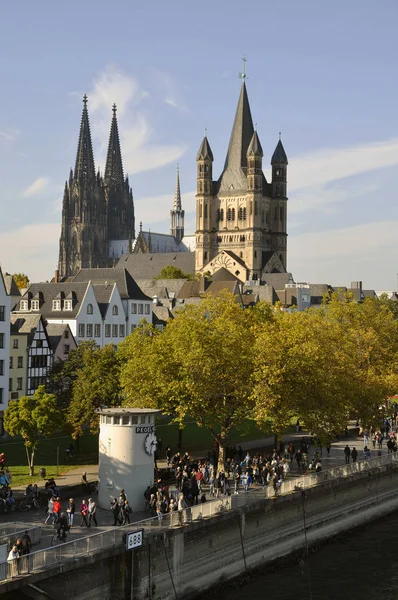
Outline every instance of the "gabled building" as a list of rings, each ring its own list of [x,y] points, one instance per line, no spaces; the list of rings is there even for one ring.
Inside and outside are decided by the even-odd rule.
[[[54,357],[54,361],[63,361],[67,360],[69,353],[77,347],[75,339],[68,324],[47,323],[46,328],[49,343]]]
[[[8,405],[8,396],[7,392],[9,385],[9,370],[10,348],[10,297],[7,291],[1,268],[0,269],[0,433],[3,433],[3,413]]]

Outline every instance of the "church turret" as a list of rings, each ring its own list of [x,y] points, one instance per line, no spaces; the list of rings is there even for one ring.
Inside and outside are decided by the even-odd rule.
[[[170,211],[171,217],[171,230],[170,228],[171,235],[173,235],[179,244],[184,236],[184,210],[182,210],[179,173],[179,166],[177,165],[176,181],[173,210]]]
[[[118,107],[114,104],[112,109],[113,113],[111,124],[104,179],[107,208],[108,252],[109,257],[113,262],[124,253],[128,253],[132,246],[132,240],[135,239],[135,225],[133,195],[130,187],[128,177],[124,178],[122,157],[116,112]]]
[[[273,234],[273,249],[278,255],[285,269],[287,268],[287,173],[288,159],[280,137],[271,159],[272,171],[272,192],[271,215],[271,227]]]
[[[262,191],[262,164],[263,152],[257,131],[254,131],[252,138],[247,151],[247,171],[248,191]]]
[[[212,209],[211,202],[213,189],[212,170],[214,160],[212,151],[205,130],[205,135],[200,146],[196,157],[197,167],[197,183],[196,206],[196,269],[201,268],[209,259],[211,242],[208,233],[212,227]]]

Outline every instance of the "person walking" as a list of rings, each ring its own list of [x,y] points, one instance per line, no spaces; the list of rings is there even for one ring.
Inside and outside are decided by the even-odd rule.
[[[84,525],[89,528],[89,524],[87,520],[88,508],[88,506],[85,499],[83,499],[81,504],[80,507],[80,511],[82,519],[81,522],[80,527],[84,527],[82,526]]]
[[[349,446],[348,445],[348,443],[344,449],[345,459],[345,463],[348,464],[350,463],[350,459],[351,453]]]
[[[24,556],[29,554],[31,550],[32,544],[31,539],[29,535],[27,529],[21,539],[21,555]]]
[[[57,496],[54,502],[53,509],[54,519],[54,523],[57,523],[58,520],[61,512],[61,504],[59,496],[58,498]]]
[[[68,502],[67,508],[66,510],[68,519],[68,523],[69,527],[72,527],[73,525],[75,509],[75,503],[73,498],[70,498]]]
[[[7,560],[9,567],[8,571],[9,571],[8,575],[12,578],[18,574],[18,564],[17,562],[19,558],[19,554],[18,549],[16,545],[13,545],[8,555]]]
[[[54,501],[52,497],[50,497],[48,501],[47,516],[46,520],[43,522],[46,524],[48,523],[49,519],[52,519],[52,523],[54,524]]]
[[[121,525],[126,525],[126,523],[130,524],[130,514],[132,513],[132,509],[130,505],[129,504],[128,500],[126,500],[121,512],[122,512],[122,521]]]
[[[96,502],[93,501],[92,498],[89,498],[88,503],[88,524],[89,528],[91,525],[92,520],[97,528],[98,525],[96,517],[96,511],[97,509]]]
[[[115,526],[119,525],[119,514],[120,508],[118,500],[115,497],[111,502],[111,509],[113,514],[114,520],[113,526],[115,527]]]
[[[353,463],[355,463],[357,460],[358,453],[355,447],[354,446],[351,452],[351,455]]]

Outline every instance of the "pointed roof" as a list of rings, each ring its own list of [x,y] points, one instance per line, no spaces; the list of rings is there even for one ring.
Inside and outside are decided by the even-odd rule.
[[[258,136],[257,131],[254,131],[252,138],[247,151],[247,156],[253,155],[263,157],[263,152],[261,144]]]
[[[177,164],[176,180],[176,184],[174,198],[174,207],[173,205],[174,210],[179,212],[182,210],[181,195],[180,188],[179,171],[179,167]]]
[[[236,112],[224,168],[224,172],[229,168],[247,168],[247,163],[246,157],[248,148],[254,132],[253,123],[250,108],[245,82],[243,80]]]
[[[107,156],[105,170],[105,179],[111,180],[117,183],[123,184],[124,180],[122,159],[116,113],[117,109],[115,103],[112,109],[113,111]]]
[[[78,145],[75,168],[74,177],[76,179],[90,179],[95,180],[95,168],[89,121],[87,106],[87,96],[84,94],[83,101],[83,108],[80,131]]]
[[[196,158],[197,162],[199,160],[205,160],[207,159],[212,161],[214,160],[212,151],[206,135],[205,135],[203,139],[197,154]]]
[[[276,164],[288,164],[288,161],[287,156],[282,143],[281,139],[279,139],[278,143],[272,156],[271,161],[271,165]]]

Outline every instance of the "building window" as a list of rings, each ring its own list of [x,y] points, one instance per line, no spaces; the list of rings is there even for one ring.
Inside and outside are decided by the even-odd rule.
[[[27,311],[28,309],[28,301],[24,300],[21,300],[20,305],[21,312],[22,311]]]
[[[9,378],[9,391],[11,392],[12,390],[13,382],[12,378]]]
[[[80,337],[84,337],[85,335],[85,324],[79,324],[78,331],[78,336]]]
[[[67,339],[69,338],[69,330],[67,330],[69,329],[65,330],[64,334],[64,338]]]
[[[204,218],[207,218],[208,216],[208,210],[207,203],[205,203],[204,206]]]
[[[145,314],[149,315],[150,313],[150,306],[151,305],[147,304],[145,306]]]
[[[22,390],[23,383],[23,379],[22,377],[18,377],[17,380],[17,390],[20,391]]]
[[[31,368],[43,368],[47,367],[47,355],[35,355],[37,356],[32,356],[31,361]]]
[[[276,222],[277,218],[277,207],[275,207],[274,210],[274,219]]]
[[[86,337],[91,338],[93,337],[93,325],[91,324],[87,324],[86,331]]]
[[[119,337],[124,338],[125,336],[125,326],[124,324],[119,326]]]
[[[61,301],[59,300],[53,300],[52,303],[52,310],[57,311],[61,310]]]
[[[207,259],[207,251],[205,251],[204,254],[204,261],[208,260]]]
[[[4,375],[4,360],[0,360],[0,376]]]
[[[232,219],[234,222],[235,218],[235,208],[232,208]]]
[[[87,314],[88,314],[92,315],[93,313],[93,306],[91,303],[87,305]]]
[[[131,333],[133,333],[133,332],[137,327],[137,325],[133,324],[131,326]]]
[[[17,368],[23,368],[23,356],[18,356],[17,359]]]
[[[0,404],[2,404],[4,400],[4,392],[3,388],[0,388]]]
[[[117,325],[112,325],[112,337],[118,337],[118,325],[116,324]]]
[[[138,304],[138,314],[143,314],[143,304]]]
[[[5,321],[5,306],[1,305],[0,306],[0,321]]]
[[[34,310],[39,310],[39,300],[32,300],[31,303],[31,309]]]
[[[72,309],[72,300],[65,300],[64,303],[64,310],[67,311],[71,311]]]
[[[111,326],[108,324],[106,324],[105,327],[105,337],[110,337],[111,335]]]
[[[227,213],[227,219],[228,221],[231,220],[231,210],[232,209],[228,208]]]
[[[258,204],[256,200],[254,205],[255,207],[255,215],[259,214],[258,213]]]
[[[13,339],[13,347],[14,349],[18,349],[19,345],[19,340],[17,339]]]
[[[40,339],[36,341],[36,347],[39,348],[43,348],[43,340]]]
[[[115,305],[113,305],[112,310],[112,314],[117,316],[118,314],[118,307]]]
[[[96,337],[97,338],[101,336],[101,325],[99,324],[95,324],[94,329],[94,337]]]
[[[4,347],[4,333],[0,333],[0,348],[3,349]]]
[[[69,354],[70,350],[70,346],[68,345],[64,345],[64,354],[67,355]]]
[[[284,207],[280,206],[280,219],[282,222],[283,218],[283,208]]]
[[[136,303],[132,303],[131,308],[131,313],[133,314],[137,314],[137,305]]]
[[[12,369],[13,367],[13,357],[10,356],[9,361],[9,368]]]

